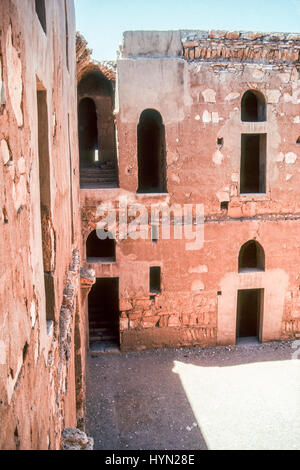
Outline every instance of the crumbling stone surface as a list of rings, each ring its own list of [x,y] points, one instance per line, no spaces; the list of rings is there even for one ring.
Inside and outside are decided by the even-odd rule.
[[[62,2],[46,2],[46,21],[50,26],[45,34],[34,7],[28,8],[25,2],[5,1],[0,3],[0,223],[0,300],[0,449],[60,449],[61,435],[63,428],[77,426],[76,395],[81,393],[80,408],[84,408],[84,385],[81,380],[76,391],[76,376],[81,366],[81,375],[85,373],[84,358],[86,343],[83,327],[79,327],[80,295],[80,280],[78,251],[80,238],[79,193],[77,178],[79,171],[77,133],[75,30],[74,6],[72,1]],[[46,144],[40,148],[49,147],[49,162],[50,174],[47,183],[48,207],[41,211],[41,188],[45,183],[45,172],[41,163],[47,158],[39,159],[39,144],[43,138]],[[43,133],[39,134],[37,93],[44,93],[46,106],[43,122]],[[68,17],[68,49],[66,45],[65,25],[56,19]],[[48,275],[51,279],[51,297],[45,287],[45,280]],[[75,346],[75,328],[78,332]],[[75,367],[75,349],[77,362]]]
[[[78,429],[74,428],[68,428],[63,430],[62,439],[61,450],[73,450],[71,451],[78,450],[93,450],[94,446],[94,440],[86,435],[86,434]]]
[[[276,33],[249,32],[227,31],[200,31],[195,33],[189,32],[181,32],[181,39],[183,46],[183,51],[184,58],[188,60],[223,61],[250,62],[266,64],[287,63],[299,63],[300,45],[300,34]]]
[[[95,282],[95,271],[92,269],[82,268],[80,269],[81,283],[81,288],[85,288],[90,289]]]
[[[116,79],[116,61],[103,61],[99,62],[91,58],[92,50],[87,47],[87,42],[82,34],[77,31],[76,38],[76,50],[77,72],[77,80],[80,81],[84,74],[90,71],[94,70],[98,70],[110,81],[114,82]]]

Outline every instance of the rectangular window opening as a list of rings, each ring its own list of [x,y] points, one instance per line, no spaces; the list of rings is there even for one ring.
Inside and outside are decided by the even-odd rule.
[[[240,183],[240,193],[243,194],[266,193],[266,134],[242,134],[241,139],[241,160]]]
[[[222,211],[228,211],[229,202],[227,201],[222,201],[220,205],[221,212]]]
[[[150,267],[150,293],[160,293],[161,291],[161,268],[159,267]]]

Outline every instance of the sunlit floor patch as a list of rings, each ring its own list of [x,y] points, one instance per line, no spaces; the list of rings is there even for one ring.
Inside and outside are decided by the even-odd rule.
[[[225,367],[203,367],[175,361],[173,372],[179,374],[181,382],[208,447],[215,450],[227,449],[240,450],[246,449],[271,450],[300,449],[300,360],[285,360],[284,361],[252,363]]]

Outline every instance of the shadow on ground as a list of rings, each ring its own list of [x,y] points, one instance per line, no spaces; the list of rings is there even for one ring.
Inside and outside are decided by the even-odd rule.
[[[300,449],[300,378],[299,361],[292,360],[293,349],[291,343],[269,343],[264,345],[247,342],[234,347],[166,349],[129,353],[90,355],[88,359],[87,384],[87,433],[95,438],[95,449],[116,450],[184,450],[227,449]]]

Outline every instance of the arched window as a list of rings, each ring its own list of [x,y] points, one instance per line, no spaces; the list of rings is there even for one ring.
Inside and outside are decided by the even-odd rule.
[[[242,98],[241,107],[241,117],[242,121],[247,122],[261,122],[266,121],[266,104],[265,99],[263,94],[255,90],[249,90],[244,93]]]
[[[98,140],[97,117],[95,104],[93,100],[89,98],[85,98],[80,101],[78,109],[79,142],[80,164],[81,167],[87,167],[92,165],[95,161],[96,155],[96,151],[98,148]]]
[[[254,270],[265,271],[265,256],[264,251],[262,247],[259,243],[254,240],[250,240],[243,245],[240,250],[238,262],[238,268],[239,272],[250,270]]]
[[[141,114],[137,130],[138,146],[138,192],[144,193],[157,192],[166,192],[166,167],[165,144],[165,130],[160,113],[152,109],[147,109]]]
[[[110,263],[116,261],[116,244],[115,240],[110,232],[107,232],[107,239],[102,240],[98,237],[96,229],[88,236],[86,243],[86,252],[87,262],[91,263],[104,262]]]

